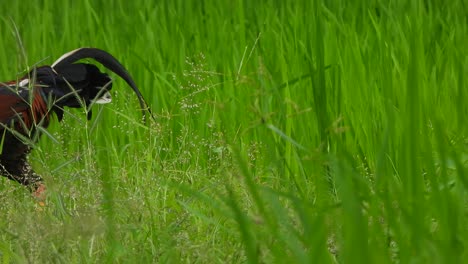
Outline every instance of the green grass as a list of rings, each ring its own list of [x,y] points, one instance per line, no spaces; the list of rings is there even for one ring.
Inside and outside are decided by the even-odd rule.
[[[48,0],[28,3],[1,1],[0,77],[2,81],[13,80],[37,63],[50,64],[64,52],[83,46],[102,48],[117,57],[128,68],[157,117],[157,121],[144,126],[135,96],[122,80],[115,78],[112,104],[93,108],[93,120],[87,122],[83,110],[69,110],[62,123],[55,122],[48,130],[52,136],[43,135],[30,157],[34,167],[47,181],[49,195],[46,208],[39,208],[26,189],[5,179],[0,182],[0,257],[5,263],[103,263],[257,263],[466,263],[468,259],[468,127],[466,123],[468,112],[468,6],[466,1],[323,1],[77,1],[73,2]],[[24,47],[20,48],[11,20],[16,24]]]

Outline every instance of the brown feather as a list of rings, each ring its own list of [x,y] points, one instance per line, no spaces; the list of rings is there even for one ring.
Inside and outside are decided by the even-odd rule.
[[[49,122],[49,112],[45,101],[40,92],[41,87],[34,88],[33,95],[34,96],[32,102],[28,102],[28,98],[24,98],[13,91],[6,92],[5,89],[12,89],[9,87],[4,87],[0,87],[0,109],[0,122],[5,126],[9,126],[11,122],[15,122],[15,126],[17,129],[21,118],[28,129],[32,129],[34,125],[41,123],[45,128]]]

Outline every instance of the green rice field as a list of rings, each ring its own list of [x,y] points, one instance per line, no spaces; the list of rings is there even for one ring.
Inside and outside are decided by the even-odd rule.
[[[4,177],[0,179],[0,262],[9,263],[468,263],[468,2],[464,0],[442,1],[347,1],[343,0],[253,1],[242,0],[168,1],[70,1],[45,0],[41,1],[0,1],[0,81],[15,80],[37,65],[49,65],[66,52],[81,47],[96,47],[110,52],[129,70],[157,119],[143,121],[137,98],[123,80],[113,74],[112,104],[93,106],[93,118],[87,122],[85,109],[69,109],[60,124],[54,116],[52,124],[37,143],[29,158],[36,172],[42,175],[48,187],[46,205],[41,207],[26,188]]]

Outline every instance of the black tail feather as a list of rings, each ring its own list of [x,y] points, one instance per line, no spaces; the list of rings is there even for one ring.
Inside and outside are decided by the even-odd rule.
[[[80,48],[63,55],[51,66],[59,72],[61,68],[78,61],[82,59],[91,58],[97,61],[110,70],[118,75],[127,82],[127,83],[133,90],[136,94],[143,112],[144,118],[146,118],[145,111],[146,109],[154,121],[155,119],[149,107],[141,93],[130,75],[121,63],[115,58],[110,54],[105,51],[99,49],[93,48]]]

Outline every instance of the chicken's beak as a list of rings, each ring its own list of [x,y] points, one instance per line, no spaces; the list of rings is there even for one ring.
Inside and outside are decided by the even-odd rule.
[[[110,93],[109,92],[105,92],[102,96],[97,99],[94,100],[93,103],[100,104],[107,104],[111,102],[112,101],[112,97]]]

